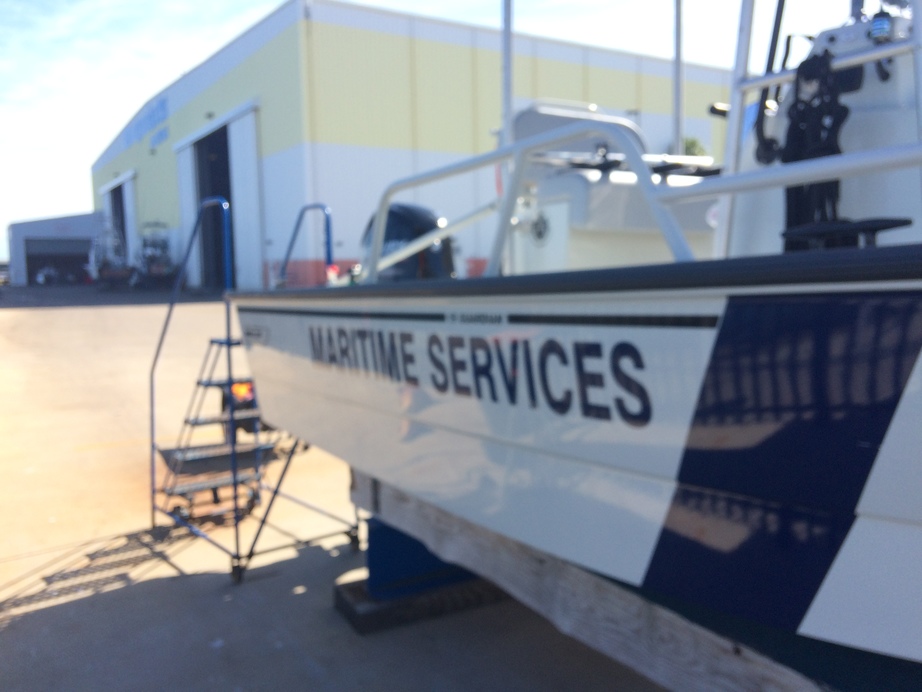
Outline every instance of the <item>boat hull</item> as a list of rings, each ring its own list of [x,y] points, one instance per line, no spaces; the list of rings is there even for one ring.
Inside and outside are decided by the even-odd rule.
[[[783,631],[922,662],[922,509],[915,500],[922,485],[916,424],[922,411],[922,371],[917,362],[922,339],[922,249],[904,247],[530,277],[234,296],[266,420],[336,453],[366,474],[470,522],[668,601],[688,603]]]

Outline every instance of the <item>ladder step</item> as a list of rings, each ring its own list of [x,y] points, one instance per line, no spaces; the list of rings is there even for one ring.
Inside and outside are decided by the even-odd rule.
[[[230,422],[231,418],[229,411],[218,415],[186,419],[185,424],[192,426],[199,426]],[[257,409],[242,409],[244,410],[235,409],[233,417],[233,421],[245,421],[258,420],[261,412]]]
[[[221,388],[226,390],[236,384],[252,384],[252,378],[234,378],[232,379],[200,380],[197,381],[198,386],[205,387],[212,387]]]
[[[210,339],[210,343],[217,346],[236,347],[241,345],[242,341],[238,339],[216,338]]]
[[[160,454],[171,471],[188,475],[230,470],[231,445],[223,443],[172,449],[160,449]],[[275,447],[274,443],[264,442],[260,443],[237,443],[236,452],[238,469],[253,468],[268,460]]]
[[[164,488],[163,493],[169,496],[177,496],[189,495],[198,492],[231,486],[234,482],[232,474],[225,474],[220,476],[216,476],[186,483],[178,484],[171,488]],[[250,471],[237,474],[237,484],[239,485],[259,481],[262,475],[257,472]]]

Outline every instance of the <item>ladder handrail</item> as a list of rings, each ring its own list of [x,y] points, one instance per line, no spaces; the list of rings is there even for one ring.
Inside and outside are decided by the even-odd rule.
[[[187,274],[188,264],[196,240],[200,231],[205,211],[213,206],[220,206],[222,211],[222,226],[225,250],[225,289],[231,290],[231,269],[232,265],[229,203],[224,197],[216,196],[202,200],[182,261],[173,286],[165,320],[161,329],[149,375],[150,437],[150,480],[151,502],[151,527],[156,526],[156,407],[156,371],[175,305],[178,301],[180,291]],[[230,339],[231,333],[230,303],[225,300],[227,338]],[[236,451],[232,445],[231,455],[233,471],[236,476]],[[228,354],[228,366],[230,369],[230,354]],[[235,513],[237,501],[235,487]],[[228,376],[232,377],[229,369]]]
[[[293,228],[284,258],[274,288],[280,288],[285,286],[287,279],[287,269],[302,222],[308,210],[321,210],[324,216],[325,267],[333,265],[332,252],[332,237],[331,222],[332,212],[330,207],[322,203],[312,203],[303,206],[300,210]]]

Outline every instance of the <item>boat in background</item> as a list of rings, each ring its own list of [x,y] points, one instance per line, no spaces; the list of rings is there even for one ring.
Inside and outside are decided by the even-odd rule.
[[[383,193],[358,286],[232,294],[265,419],[344,458],[361,474],[462,520],[619,584],[837,687],[855,684],[849,673],[821,668],[818,658],[857,662],[891,685],[919,684],[922,679],[922,464],[919,459],[922,388],[922,32],[912,33],[912,3],[889,3],[872,17],[855,7],[843,23],[814,37],[809,55],[795,69],[774,64],[780,37],[780,2],[767,74],[748,75],[753,3],[744,1],[724,167],[696,158],[647,154],[635,125],[592,109],[542,104],[519,118],[520,138],[499,150],[393,184]],[[408,190],[511,160],[505,196],[496,205],[499,230],[484,278],[388,282],[382,271],[456,234],[462,224],[442,224],[383,256],[391,200]]]

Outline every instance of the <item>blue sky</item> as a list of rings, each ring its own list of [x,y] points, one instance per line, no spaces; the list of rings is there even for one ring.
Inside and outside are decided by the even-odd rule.
[[[8,257],[5,228],[12,222],[92,211],[91,164],[147,100],[282,3],[278,0],[158,0],[149,3],[132,0],[0,0],[0,221],[0,262]],[[520,0],[514,4],[514,27],[520,32],[665,57],[672,56],[672,0]],[[692,62],[729,67],[733,59],[740,0],[683,0],[685,57]],[[359,3],[498,28],[503,14],[500,0],[365,0]],[[835,9],[830,18],[839,21],[847,14],[848,0],[814,0],[808,4],[815,20]]]

